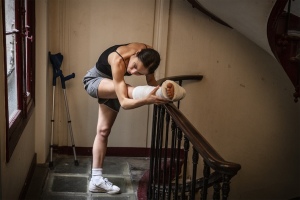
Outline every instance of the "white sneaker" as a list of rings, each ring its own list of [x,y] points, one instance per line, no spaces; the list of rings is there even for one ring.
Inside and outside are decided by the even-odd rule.
[[[90,181],[89,186],[89,190],[90,192],[101,193],[116,194],[120,193],[120,189],[119,187],[114,185],[105,178],[101,177],[97,183],[96,183],[92,180]]]

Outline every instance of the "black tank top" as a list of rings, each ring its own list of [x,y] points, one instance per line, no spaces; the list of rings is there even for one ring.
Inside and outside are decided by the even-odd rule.
[[[101,72],[111,77],[112,77],[112,72],[110,64],[108,62],[108,56],[111,54],[109,53],[115,52],[123,59],[125,66],[126,67],[127,67],[124,59],[120,54],[116,51],[118,47],[123,46],[129,45],[127,44],[122,44],[120,45],[116,45],[109,48],[102,53],[99,58],[96,64],[96,68]],[[129,74],[126,70],[125,76],[131,76],[131,74]]]

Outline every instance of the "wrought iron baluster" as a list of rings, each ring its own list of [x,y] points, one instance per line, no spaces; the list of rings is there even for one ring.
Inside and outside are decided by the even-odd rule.
[[[185,200],[186,199],[185,192],[186,188],[187,168],[188,153],[189,149],[189,141],[187,137],[184,137],[184,160],[183,175],[183,181],[181,194],[182,198],[182,200]]]
[[[201,193],[201,199],[205,200],[206,198],[207,200],[207,195],[208,181],[210,173],[210,168],[204,160],[204,165],[203,174],[204,178],[203,176],[203,187]]]
[[[163,136],[164,128],[163,130],[164,125],[164,121],[165,109],[163,108],[161,108],[159,116],[159,121],[158,139],[159,137],[158,142],[158,174],[157,179],[158,181],[157,186],[158,190],[157,195],[160,200],[159,196],[160,198],[160,193],[161,177],[161,173],[162,169],[161,164],[162,145],[163,141]]]
[[[159,151],[160,131],[160,123],[161,117],[160,113],[161,113],[162,106],[159,105],[158,107],[157,114],[158,114],[157,119],[156,133],[155,150],[154,168],[154,182],[155,194],[154,199],[158,199],[158,196],[157,196],[159,193],[157,186],[157,184],[159,181],[159,179],[158,174],[160,169],[159,168],[158,159],[159,161]]]
[[[162,197],[163,195],[163,200],[165,199],[166,182],[167,180],[166,181],[167,172],[166,174],[167,168],[167,161],[168,149],[169,133],[170,116],[167,112],[166,115],[166,133],[164,149],[165,150],[164,155],[164,159],[163,163],[164,161],[163,177],[163,192]]]
[[[196,182],[197,168],[199,156],[198,153],[195,148],[193,148],[193,152],[192,159],[193,165],[192,180],[192,184],[191,188],[192,186],[191,190],[190,199],[193,200],[195,199],[196,187]]]
[[[152,133],[151,144],[151,149],[150,164],[149,177],[148,194],[149,199],[152,199],[153,195],[153,191],[155,190],[155,184],[153,180],[154,180],[154,162],[155,148],[156,134],[157,118],[157,114],[158,106],[156,105],[154,105],[153,112]]]
[[[227,200],[230,190],[230,181],[231,177],[228,175],[223,175],[223,179],[222,190],[222,198],[223,200]]]
[[[176,177],[175,188],[175,192],[174,196],[178,197],[178,193],[179,181],[180,168],[180,164],[181,160],[180,159],[180,155],[182,136],[182,132],[178,127],[177,142],[177,149],[176,154],[177,152],[176,165]]]
[[[173,171],[172,169],[174,161],[174,155],[173,151],[174,152],[176,136],[176,125],[174,121],[172,119],[171,127],[172,137],[171,142],[172,140],[171,145],[171,155],[169,169],[168,186],[168,200],[170,200],[171,196],[172,182],[172,171]]]
[[[214,191],[213,196],[213,200],[220,200],[220,196],[221,184],[218,182],[213,185]]]

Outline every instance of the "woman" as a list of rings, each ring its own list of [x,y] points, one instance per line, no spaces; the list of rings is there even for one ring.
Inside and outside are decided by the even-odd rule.
[[[115,194],[120,192],[120,188],[114,185],[105,178],[102,177],[102,173],[103,161],[106,153],[108,137],[121,105],[123,109],[133,109],[144,105],[155,104],[161,104],[182,99],[185,95],[185,90],[174,82],[165,82],[160,89],[154,76],[154,72],[157,68],[160,62],[160,57],[159,53],[148,45],[141,43],[129,43],[131,44],[116,45],[109,48],[100,55],[95,67],[88,71],[83,80],[86,91],[94,98],[98,98],[99,108],[97,128],[97,132],[93,146],[93,153],[92,176],[89,186],[90,192],[106,192],[110,194]],[[133,75],[139,76],[144,75],[149,86],[143,86],[133,87],[125,83],[124,76],[130,76]]]
[[[170,98],[165,98],[162,96],[157,96],[156,92],[160,89],[154,76],[154,72],[157,68],[160,62],[160,57],[159,53],[148,45],[141,43],[129,43],[131,44],[117,45],[113,46],[104,51],[100,56],[96,64],[96,66],[89,70],[83,80],[86,90],[93,98],[98,98],[99,108],[97,128],[97,133],[93,145],[92,177],[89,186],[89,190],[92,192],[105,192],[111,194],[115,194],[120,192],[120,188],[114,185],[105,178],[102,177],[102,170],[104,158],[106,153],[108,137],[110,133],[113,124],[117,116],[120,106],[124,109],[133,109],[144,105],[155,104],[161,104],[166,103],[172,99],[174,91],[172,83],[167,85],[165,93]],[[134,99],[132,95],[134,89],[135,88],[125,83],[124,76],[130,76],[135,75],[139,76],[144,75],[148,85],[157,87],[150,87],[150,92],[143,96]],[[138,90],[136,93],[140,93]]]

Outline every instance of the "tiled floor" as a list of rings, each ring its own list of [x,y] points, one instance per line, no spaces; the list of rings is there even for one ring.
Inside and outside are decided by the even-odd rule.
[[[91,157],[77,157],[80,166],[75,166],[74,163],[73,156],[59,155],[55,155],[53,160],[54,164],[54,168],[50,170],[47,165],[38,165],[36,169],[27,194],[26,199],[30,199],[61,200],[99,200],[97,199],[106,200],[112,199],[121,200],[135,200],[137,199],[136,195],[138,187],[139,181],[142,176],[149,167],[149,158],[144,158],[113,157],[106,157],[104,163],[103,172],[105,177],[110,181],[121,188],[121,194],[115,195],[110,195],[103,193],[92,193],[88,191],[88,184],[91,177]]]

